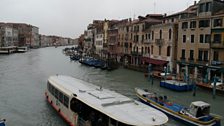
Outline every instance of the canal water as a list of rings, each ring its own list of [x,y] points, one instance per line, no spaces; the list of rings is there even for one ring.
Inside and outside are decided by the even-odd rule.
[[[118,92],[132,98],[137,99],[134,93],[134,87],[146,88],[162,94],[167,95],[170,100],[188,106],[192,101],[201,100],[205,101],[211,104],[211,111],[224,117],[224,96],[217,96],[215,100],[210,93],[201,89],[197,90],[196,98],[192,96],[192,92],[183,92],[185,93],[175,92],[159,87],[159,81],[155,80],[153,84],[149,83],[145,77],[144,79],[143,73],[133,71],[121,68],[113,71],[104,71],[102,70],[84,66],[77,62],[71,62],[69,58],[65,56],[62,52],[63,47],[54,48],[53,46],[48,48],[45,48],[33,50],[26,53],[7,55],[0,55],[0,118],[7,118],[7,126],[64,126],[68,125],[64,121],[47,103],[44,96],[44,92],[46,88],[46,84],[47,80],[50,75],[60,74],[69,75],[110,89]],[[179,126],[183,125],[171,119],[170,119],[167,125],[172,126]],[[221,124],[224,124],[223,119]]]

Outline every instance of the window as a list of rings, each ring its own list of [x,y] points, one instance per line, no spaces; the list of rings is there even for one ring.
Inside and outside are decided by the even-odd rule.
[[[205,4],[200,4],[199,7],[199,12],[204,12],[205,9],[203,8],[205,8]]]
[[[194,35],[191,35],[191,43],[194,43]]]
[[[214,19],[213,22],[213,27],[221,27],[222,25],[222,19]]]
[[[219,55],[218,51],[214,51],[213,58],[214,61],[219,61]]]
[[[162,39],[162,30],[160,30],[160,39]]]
[[[209,1],[207,4],[206,2],[205,11],[206,12],[212,11],[211,10],[211,3]]]
[[[208,61],[208,51],[204,51],[204,61]]]
[[[200,20],[199,23],[199,28],[204,27],[209,27],[210,25],[210,20]]]
[[[130,43],[130,48],[132,48],[132,43]]]
[[[190,60],[193,60],[194,58],[194,50],[190,50]]]
[[[186,35],[183,35],[183,43],[186,43]]]
[[[212,43],[221,43],[221,34],[214,34],[214,42]]]
[[[144,52],[144,48],[142,46],[141,53],[142,55]]]
[[[182,29],[187,29],[188,27],[188,22],[182,22]]]
[[[150,53],[150,47],[148,47],[148,53]]]
[[[154,31],[152,31],[152,40],[154,40]]]
[[[51,86],[49,82],[47,82],[47,87],[49,92],[52,92],[50,90],[50,86]]]
[[[169,45],[167,48],[167,56],[170,56],[171,47]]]
[[[151,54],[153,54],[153,46],[151,46]]]
[[[148,35],[148,39],[152,38],[151,37],[149,33]]]
[[[55,95],[55,89],[53,85],[52,87],[52,93],[51,91],[52,95]]]
[[[148,38],[147,34],[145,34],[145,38],[147,41]]]
[[[69,96],[68,98],[65,94],[64,96],[64,103],[63,103],[68,109],[69,100]]]
[[[196,21],[191,21],[190,24],[190,28],[196,28]]]
[[[203,43],[204,41],[204,35],[201,34],[200,37],[200,43]]]
[[[161,55],[161,46],[159,46],[159,55]]]
[[[172,32],[171,28],[170,30],[169,28],[169,40],[171,40]]]
[[[62,94],[59,90],[59,100],[62,104],[63,102],[63,92]]]
[[[58,98],[58,93],[59,93],[58,89],[55,88],[55,90],[54,95],[57,100]]]
[[[211,35],[207,34],[206,36],[205,34],[205,43],[210,43],[211,39]]]
[[[198,61],[202,61],[202,57],[203,51],[199,50],[198,55]]]
[[[182,53],[181,56],[182,54],[181,59],[185,59],[185,49],[182,49]]]
[[[188,27],[188,22],[182,22],[182,29],[187,29]]]

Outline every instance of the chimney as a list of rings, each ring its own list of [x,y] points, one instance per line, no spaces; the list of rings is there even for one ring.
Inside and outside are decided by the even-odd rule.
[[[167,13],[165,13],[164,16],[165,18],[167,15]]]
[[[197,1],[194,1],[194,5],[198,4],[197,3]]]

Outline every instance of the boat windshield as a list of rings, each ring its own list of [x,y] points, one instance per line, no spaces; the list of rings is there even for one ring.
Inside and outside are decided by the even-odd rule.
[[[208,106],[206,107],[199,107],[196,114],[196,117],[201,117],[209,115],[210,111],[210,107]]]

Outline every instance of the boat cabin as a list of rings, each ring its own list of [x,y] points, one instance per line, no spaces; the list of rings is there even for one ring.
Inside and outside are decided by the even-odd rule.
[[[202,101],[194,101],[196,102],[192,102],[190,106],[190,112],[194,117],[198,118],[209,115],[210,111],[210,104],[207,103]]]

